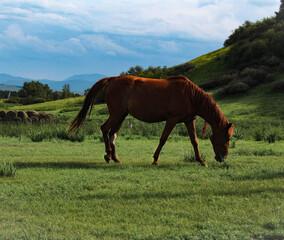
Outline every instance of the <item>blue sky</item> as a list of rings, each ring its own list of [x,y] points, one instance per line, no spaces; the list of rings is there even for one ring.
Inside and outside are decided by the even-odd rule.
[[[129,0],[98,0],[94,1],[80,0],[1,0],[0,5],[0,73],[4,73],[36,79],[49,78],[47,79],[61,80],[75,74],[101,73],[109,76],[117,75],[126,70],[131,66],[140,65],[144,67],[153,66],[171,66],[179,64],[222,47],[224,41],[232,32],[236,28],[246,20],[255,21],[267,17],[273,16],[275,11],[279,10],[280,0],[140,0],[133,1]]]

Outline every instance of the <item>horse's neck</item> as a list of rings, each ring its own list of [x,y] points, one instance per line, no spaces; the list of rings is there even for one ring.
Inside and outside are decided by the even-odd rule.
[[[228,122],[227,120],[215,102],[210,95],[209,95],[200,89],[200,92],[197,93],[195,97],[195,108],[197,112],[197,114],[210,124],[213,130],[221,128],[227,126]]]

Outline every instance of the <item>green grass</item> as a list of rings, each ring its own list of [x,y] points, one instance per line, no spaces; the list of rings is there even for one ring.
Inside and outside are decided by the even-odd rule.
[[[4,160],[0,160],[0,177],[13,177],[15,175],[16,171],[16,169],[13,163],[14,162],[8,162]]]
[[[227,66],[226,62],[224,58],[225,55],[229,49],[229,47],[225,48],[222,48],[218,50],[208,53],[190,61],[189,62],[194,64],[194,69],[190,71],[187,75],[187,77],[195,83],[199,85],[205,82],[221,75],[225,72],[227,71]]]
[[[0,178],[0,239],[282,239],[284,235],[284,207],[283,203],[284,191],[283,183],[284,171],[284,142],[269,144],[264,142],[236,141],[235,147],[230,150],[230,156],[227,163],[222,164],[215,162],[213,151],[209,140],[200,140],[200,149],[205,155],[209,168],[200,167],[198,163],[184,161],[184,155],[193,148],[188,138],[170,138],[164,148],[160,157],[161,166],[151,166],[153,153],[159,140],[127,140],[123,138],[117,138],[117,151],[122,164],[106,164],[103,159],[104,145],[98,140],[87,140],[83,143],[77,143],[55,140],[34,143],[25,138],[0,138],[0,158],[14,162],[17,172],[14,178]],[[255,154],[265,150],[266,154]],[[241,149],[247,149],[241,153]]]
[[[216,163],[210,140],[199,140],[199,147],[209,167],[204,169],[194,161],[191,144],[183,125],[177,125],[160,155],[161,166],[151,167],[153,154],[165,123],[151,124],[142,123],[128,116],[124,123],[117,139],[118,158],[122,161],[122,165],[108,164],[103,160],[104,148],[99,126],[108,118],[108,112],[105,104],[96,105],[90,117],[92,121],[86,123],[80,133],[84,138],[85,142],[75,142],[59,140],[65,136],[66,123],[58,125],[14,125],[0,124],[0,163],[11,163],[17,171],[13,176],[3,175],[0,179],[0,239],[259,239],[269,239],[276,240],[284,238],[284,180],[284,144],[283,139],[284,101],[283,94],[270,92],[271,86],[284,77],[283,72],[275,72],[277,79],[274,83],[264,84],[243,95],[216,99],[219,106],[229,121],[236,124],[228,160],[224,164]],[[199,84],[219,75],[227,70],[224,55],[228,49],[224,48],[192,60],[195,65],[195,69],[189,72],[189,78]],[[5,106],[5,110],[29,110],[44,111],[54,114],[59,118],[68,119],[74,118],[82,104],[84,98],[81,97],[25,106],[14,106],[0,102],[0,107]],[[204,121],[197,119],[197,129],[199,134]],[[268,137],[277,139],[275,143],[268,144]],[[29,136],[42,140],[41,142],[32,142]],[[260,141],[254,141],[256,133],[260,135]],[[51,136],[42,139],[42,134]],[[215,91],[210,92],[213,96]]]

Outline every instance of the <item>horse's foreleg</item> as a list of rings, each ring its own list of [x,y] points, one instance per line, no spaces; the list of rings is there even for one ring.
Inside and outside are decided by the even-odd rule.
[[[166,141],[167,141],[168,137],[173,129],[177,122],[172,120],[168,120],[166,123],[166,124],[161,137],[160,140],[159,144],[155,152],[153,158],[154,156],[154,162],[151,164],[156,165],[158,165],[159,164],[158,159],[160,152],[162,148]]]
[[[194,149],[196,161],[200,162],[200,164],[207,167],[207,164],[202,160],[201,155],[198,148],[198,143],[197,138],[195,125],[195,121],[194,120],[192,121],[185,122],[185,124],[187,128],[191,141],[192,144]]]

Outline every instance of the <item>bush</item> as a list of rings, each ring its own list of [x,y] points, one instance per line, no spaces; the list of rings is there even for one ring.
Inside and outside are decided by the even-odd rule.
[[[274,131],[270,131],[266,133],[265,140],[266,141],[269,143],[275,143],[277,139],[278,141],[280,137],[278,132],[275,130]]]
[[[268,128],[270,129],[259,129],[255,131],[254,136],[254,140],[257,141],[265,141],[269,143],[275,143],[277,141],[282,139],[278,130],[277,132],[277,129],[274,129]]]
[[[264,132],[259,130],[256,130],[254,134],[254,136],[253,136],[255,141],[262,141],[264,138]]]
[[[222,89],[220,90],[218,94],[223,95],[229,95],[234,94],[243,93],[249,90],[250,88],[246,83],[239,81],[232,83],[228,85]]]
[[[14,166],[13,162],[2,160],[0,160],[0,177],[11,177],[15,176],[16,170],[15,166]]]
[[[26,98],[20,98],[19,102],[24,105],[36,104],[37,103],[42,103],[46,101],[45,99],[37,97],[30,97]]]
[[[231,74],[227,73],[228,74],[221,75],[221,76],[211,80],[207,82],[200,85],[201,88],[206,90],[210,89],[213,89],[217,87],[226,85],[230,83],[234,80],[235,80],[236,76],[235,74]]]
[[[43,140],[48,138],[48,136],[47,136],[45,131],[39,130],[35,131],[32,131],[28,133],[27,137],[30,139],[32,140],[30,141],[37,142],[42,142]]]
[[[238,139],[236,140],[240,140],[243,139],[243,135],[241,130],[240,129],[235,127],[234,130],[233,138]]]
[[[218,92],[219,95],[226,95],[237,94],[246,92],[252,88],[257,86],[263,83],[266,83],[271,82],[275,80],[275,78],[273,74],[267,72],[267,71],[260,67],[256,68],[248,68],[248,67],[243,70],[237,73],[236,73],[231,76],[232,78],[231,82],[229,82],[228,77],[227,78],[223,78],[224,84],[226,79],[229,83],[225,87]],[[218,80],[217,83],[218,85]]]
[[[276,83],[272,86],[270,91],[273,92],[284,92],[284,79],[280,80],[280,81]]]

